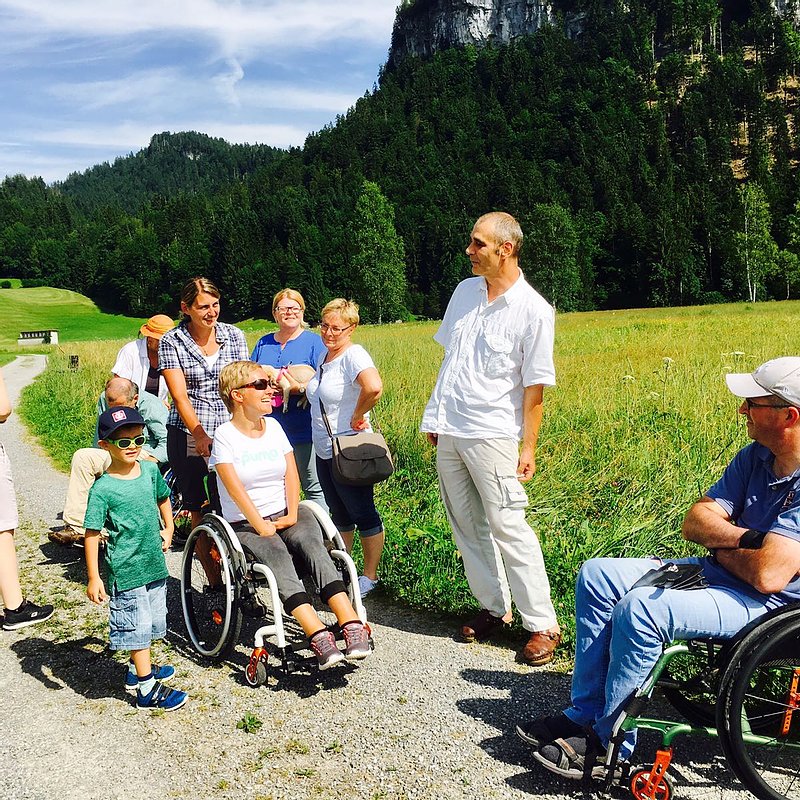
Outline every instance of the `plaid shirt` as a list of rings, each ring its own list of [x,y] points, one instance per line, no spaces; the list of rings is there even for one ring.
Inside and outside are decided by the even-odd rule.
[[[210,368],[204,355],[185,327],[187,322],[182,322],[179,326],[165,333],[159,342],[159,370],[172,369],[181,369],[185,377],[188,397],[206,434],[211,437],[218,426],[228,420],[230,416],[219,395],[218,385],[219,373],[224,366],[234,361],[250,359],[244,334],[234,326],[217,321],[215,329],[216,340],[220,346],[218,358]],[[166,423],[190,433],[173,404]]]

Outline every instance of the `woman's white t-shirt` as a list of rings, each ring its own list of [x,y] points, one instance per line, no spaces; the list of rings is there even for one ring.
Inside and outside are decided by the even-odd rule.
[[[355,433],[350,424],[362,388],[357,382],[358,375],[364,370],[376,366],[367,352],[361,345],[353,344],[338,357],[326,363],[318,365],[317,375],[307,384],[307,394],[311,406],[312,418],[312,439],[316,455],[323,459],[332,459],[331,441],[321,415],[320,400],[324,406],[333,435]],[[364,416],[369,423],[369,414]]]
[[[223,424],[215,430],[209,466],[213,470],[216,464],[232,464],[247,493],[261,516],[266,517],[283,511],[287,506],[285,487],[286,454],[292,452],[292,448],[279,423],[268,417],[264,417],[265,430],[258,439],[247,436],[236,429],[231,421]],[[229,523],[244,520],[245,516],[230,496],[222,481],[218,479],[218,484],[223,516]]]

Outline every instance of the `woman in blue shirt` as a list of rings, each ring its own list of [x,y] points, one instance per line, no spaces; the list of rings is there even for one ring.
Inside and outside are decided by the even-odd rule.
[[[254,362],[280,369],[295,365],[308,365],[315,370],[327,351],[319,335],[308,330],[304,321],[305,302],[301,294],[294,290],[286,288],[276,294],[273,301],[273,316],[279,327],[278,331],[264,335],[254,347],[251,358]],[[317,475],[314,449],[312,443],[310,410],[305,397],[305,384],[287,375],[292,384],[287,409],[280,408],[273,417],[282,427],[293,448],[302,488],[306,498],[315,501],[327,511],[327,507]]]

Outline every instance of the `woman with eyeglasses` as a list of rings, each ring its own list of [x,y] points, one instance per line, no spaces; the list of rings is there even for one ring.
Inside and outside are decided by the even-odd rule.
[[[347,434],[370,429],[369,413],[380,397],[383,389],[380,375],[367,351],[350,340],[359,322],[359,309],[354,302],[339,298],[328,303],[322,311],[321,337],[327,351],[307,389],[312,417],[312,437],[316,455],[317,472],[333,521],[346,543],[348,550],[352,550],[355,528],[359,529],[364,561],[364,574],[359,577],[359,587],[363,598],[377,585],[377,571],[384,544],[383,522],[375,506],[373,486],[350,486],[339,483],[332,473],[332,442],[322,415],[324,410],[332,435]]]
[[[273,316],[279,327],[278,331],[266,334],[256,344],[251,355],[252,361],[281,370],[298,365],[305,365],[315,370],[326,350],[319,335],[309,330],[304,320],[305,302],[301,294],[293,289],[285,288],[274,296],[272,307]],[[315,501],[327,511],[327,504],[317,476],[314,450],[312,442],[310,409],[306,397],[306,383],[296,379],[289,373],[284,373],[291,384],[288,407],[279,409],[273,418],[279,423],[293,448],[301,485],[306,498]]]
[[[211,451],[212,438],[217,427],[228,419],[228,413],[218,393],[218,380],[222,368],[229,363],[247,358],[248,352],[244,334],[235,326],[220,322],[220,291],[210,280],[196,276],[183,287],[180,305],[184,318],[179,325],[163,334],[159,344],[159,367],[174,401],[167,420],[167,453],[182,495],[184,509],[190,511],[192,528],[199,524],[206,497],[205,479],[208,474],[207,461]]]
[[[231,414],[231,420],[217,427],[209,466],[217,473],[222,512],[242,544],[260,562],[269,566],[275,576],[284,610],[298,621],[308,638],[322,671],[345,659],[358,661],[370,655],[369,634],[353,608],[338,570],[327,551],[320,528],[313,513],[299,504],[299,480],[291,444],[272,412],[272,401],[276,388],[259,365],[249,361],[236,361],[222,369],[219,380],[219,395]],[[333,611],[342,630],[346,648],[344,653],[338,648],[334,635],[319,618],[295,569],[293,555],[303,561],[313,576],[322,599]]]

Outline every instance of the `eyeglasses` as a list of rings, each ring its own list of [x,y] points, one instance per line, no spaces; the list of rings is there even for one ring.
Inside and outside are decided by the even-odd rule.
[[[783,408],[796,407],[791,404],[785,403],[779,404],[759,403],[755,402],[749,398],[745,398],[745,402],[747,406],[748,410],[755,408],[768,408],[781,409]]]
[[[116,440],[110,439],[105,440],[113,445],[121,449],[126,449],[132,446],[137,447],[141,447],[146,443],[146,438],[143,434],[132,438],[121,438]]]
[[[319,327],[321,331],[325,332],[328,331],[334,335],[339,335],[353,326],[352,324],[346,326],[342,328],[332,326],[326,323],[321,323]]]
[[[265,379],[258,379],[247,384],[235,388],[239,390],[246,388],[253,388],[259,391],[264,391],[271,388],[273,390],[277,388],[276,384],[272,381]]]
[[[280,306],[273,308],[274,312],[281,313],[287,315],[301,314],[303,310],[298,306]]]

